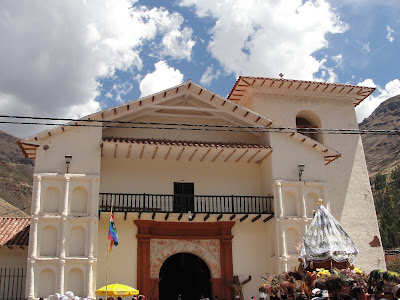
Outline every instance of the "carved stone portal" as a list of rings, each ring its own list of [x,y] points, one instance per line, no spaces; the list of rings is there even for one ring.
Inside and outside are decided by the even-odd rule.
[[[182,253],[191,253],[201,258],[208,266],[211,274],[211,278],[221,278],[220,255],[220,241],[216,239],[204,240],[205,239],[198,240],[190,239],[192,240],[178,239],[151,239],[150,244],[150,275],[151,279],[159,278],[160,269],[167,258],[175,254]]]

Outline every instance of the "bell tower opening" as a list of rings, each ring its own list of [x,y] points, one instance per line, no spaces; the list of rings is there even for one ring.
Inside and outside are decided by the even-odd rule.
[[[161,268],[159,276],[160,280],[159,287],[159,300],[178,300],[178,296],[181,295],[181,299],[184,300],[200,299],[201,295],[205,295],[203,297],[212,299],[211,291],[211,276],[210,271],[206,263],[196,255],[188,253],[179,253],[173,255],[166,259]]]

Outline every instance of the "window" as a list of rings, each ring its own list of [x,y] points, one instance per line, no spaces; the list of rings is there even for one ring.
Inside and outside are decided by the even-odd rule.
[[[174,182],[174,198],[173,211],[176,212],[180,212],[185,213],[189,211],[193,212],[194,210],[194,183],[190,183]]]

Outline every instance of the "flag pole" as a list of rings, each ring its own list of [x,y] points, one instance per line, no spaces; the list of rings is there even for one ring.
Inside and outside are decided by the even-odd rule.
[[[109,259],[109,255],[110,251],[108,251],[109,247],[108,244],[108,240],[107,243],[107,255],[106,272],[106,291],[105,300],[107,300],[108,288],[108,273]],[[115,199],[112,199],[111,208],[110,216],[112,215],[114,200]],[[110,239],[110,243],[112,242]]]

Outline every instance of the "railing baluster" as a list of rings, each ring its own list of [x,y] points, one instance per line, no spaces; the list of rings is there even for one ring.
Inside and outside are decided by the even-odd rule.
[[[175,195],[155,194],[148,194],[144,193],[140,194],[110,193],[100,193],[99,198],[99,213],[110,211],[112,202],[114,205],[114,211],[119,212],[173,212],[186,213],[190,210],[192,213],[231,214],[269,214],[273,213],[273,204],[272,202],[273,196],[260,196],[210,195],[176,194]],[[4,284],[4,274],[2,283],[0,279],[0,284]]]

